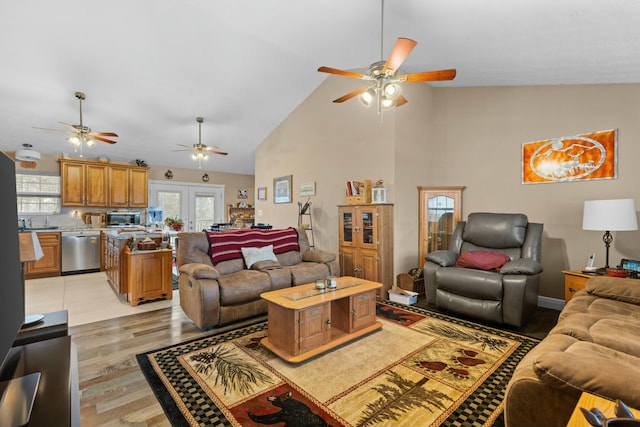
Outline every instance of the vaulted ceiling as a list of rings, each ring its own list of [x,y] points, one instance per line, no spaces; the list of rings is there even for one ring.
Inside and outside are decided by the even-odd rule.
[[[79,124],[77,91],[84,91],[83,122],[94,130],[118,132],[116,145],[100,144],[84,152],[85,157],[107,157],[115,161],[145,160],[150,165],[197,168],[187,152],[174,152],[180,144],[191,145],[199,141],[196,117],[203,116],[202,143],[229,152],[228,157],[214,156],[202,164],[205,170],[253,174],[255,148],[328,76],[315,71],[322,65],[343,69],[365,69],[370,63],[386,58],[397,37],[410,37],[419,42],[401,69],[408,73],[449,68],[459,71],[455,80],[436,84],[441,87],[623,83],[640,83],[640,2],[633,0],[389,0],[384,3],[384,30],[381,56],[381,0],[115,0],[103,1],[77,0],[7,0],[0,3],[0,149],[17,150],[26,142],[44,154],[74,153],[63,133],[33,129],[37,127],[64,129],[58,122]],[[327,102],[343,94],[327,95]],[[354,90],[363,82],[353,79]]]

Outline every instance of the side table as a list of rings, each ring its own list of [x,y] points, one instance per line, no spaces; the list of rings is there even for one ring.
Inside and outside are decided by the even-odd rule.
[[[14,347],[58,337],[68,336],[68,310],[62,310],[43,314],[45,318],[41,321],[28,327],[20,329],[13,344]]]
[[[604,414],[606,418],[611,418],[615,417],[614,409],[615,405],[615,402],[586,392],[583,392],[580,397],[572,414],[567,424],[567,427],[583,427],[589,425],[579,408],[582,407],[589,410],[593,408],[597,408]],[[630,409],[636,418],[640,418],[640,411],[630,408]]]
[[[562,273],[564,274],[565,284],[565,303],[569,301],[573,296],[576,292],[584,288],[588,279],[595,276],[595,274],[590,274],[584,273],[580,270],[563,270]]]

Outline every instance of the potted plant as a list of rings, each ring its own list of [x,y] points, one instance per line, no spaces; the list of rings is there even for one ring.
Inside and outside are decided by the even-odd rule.
[[[165,220],[165,224],[169,227],[173,228],[176,231],[181,231],[184,225],[184,224],[183,220],[176,216],[176,217],[173,218],[169,217]]]

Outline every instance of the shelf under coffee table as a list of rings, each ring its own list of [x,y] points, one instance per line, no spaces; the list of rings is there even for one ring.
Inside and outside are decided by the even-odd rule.
[[[290,363],[298,363],[381,328],[382,324],[376,321],[376,290],[382,287],[381,283],[346,276],[338,277],[337,289],[320,291],[315,288],[315,283],[302,285],[261,294],[268,304],[268,319],[269,335],[261,340],[262,345]]]

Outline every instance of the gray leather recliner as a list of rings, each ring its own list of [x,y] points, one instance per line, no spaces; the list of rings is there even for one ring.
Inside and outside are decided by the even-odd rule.
[[[465,221],[457,222],[448,250],[431,251],[425,258],[424,271],[424,279],[427,302],[434,305],[438,308],[476,319],[519,327],[523,326],[534,312],[537,306],[540,275],[542,271],[541,258],[541,247],[543,224],[528,222],[527,216],[522,214],[488,213],[471,213]],[[471,268],[456,267],[455,264],[460,255],[467,251],[482,251],[501,252],[511,259],[497,271],[488,271]]]

